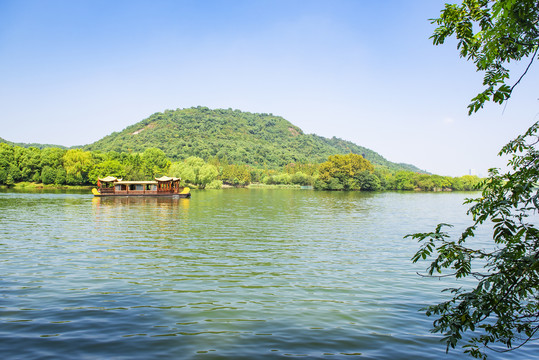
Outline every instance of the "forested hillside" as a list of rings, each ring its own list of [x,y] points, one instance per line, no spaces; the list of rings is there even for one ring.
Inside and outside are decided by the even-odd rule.
[[[148,148],[160,148],[173,161],[183,160],[191,156],[196,156],[207,160],[214,157],[225,159],[232,164],[244,164],[256,167],[281,167],[291,163],[322,163],[331,155],[353,153],[362,155],[374,164],[384,166],[392,170],[407,170],[417,172],[425,172],[412,165],[391,163],[374,151],[334,137],[330,139],[310,134],[306,134],[298,127],[281,117],[270,114],[258,114],[229,109],[210,109],[206,107],[168,110],[162,113],[155,113],[148,118],[128,127],[122,131],[113,133],[94,143],[83,147],[85,150],[109,152],[142,152]]]
[[[6,140],[0,137],[0,143],[5,143],[13,146],[17,146],[21,147],[28,148],[32,147],[40,149],[50,148],[54,147],[55,148],[60,148],[65,149],[66,147],[64,146],[52,144],[29,143],[14,143]]]

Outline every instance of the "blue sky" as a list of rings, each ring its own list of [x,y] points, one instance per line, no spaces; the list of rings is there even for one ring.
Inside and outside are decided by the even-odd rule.
[[[517,88],[507,106],[489,105],[477,115],[467,116],[467,103],[481,89],[482,75],[476,73],[473,64],[459,58],[454,41],[435,48],[429,38],[434,28],[428,20],[438,15],[445,1],[432,0],[388,1],[342,0],[313,1],[307,0],[136,1],[0,0],[0,137],[16,142],[50,143],[70,146],[91,143],[114,131],[119,131],[157,112],[200,105],[212,108],[229,108],[280,115],[307,132],[329,137],[336,136],[375,150],[391,161],[411,163],[433,173],[456,176],[468,174],[470,169],[485,176],[488,168],[503,166],[506,161],[495,156],[502,146],[539,119],[538,68],[533,68]],[[516,81],[523,66],[517,64],[512,81]]]

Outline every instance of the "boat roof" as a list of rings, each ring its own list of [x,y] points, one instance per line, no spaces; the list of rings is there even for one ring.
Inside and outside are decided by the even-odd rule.
[[[158,184],[158,182],[156,181],[118,181],[114,183],[116,184],[114,185],[119,185],[121,184],[126,185],[141,184],[139,185],[154,184]]]
[[[108,176],[104,178],[99,178],[97,179],[101,182],[113,182],[117,184],[157,184],[157,182],[179,181],[181,180],[180,178],[163,176],[159,178],[155,178],[155,180],[143,181],[124,181],[115,177],[111,176]]]
[[[104,178],[98,178],[99,181],[104,182],[111,182],[122,181],[122,179],[119,179],[115,177],[111,176],[108,176]]]
[[[160,181],[164,182],[169,181],[179,181],[180,179],[181,178],[171,177],[163,176],[159,178],[155,178],[156,181]]]

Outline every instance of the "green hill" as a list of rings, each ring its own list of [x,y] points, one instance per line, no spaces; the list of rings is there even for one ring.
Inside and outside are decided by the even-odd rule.
[[[0,143],[5,143],[12,146],[18,146],[26,148],[34,147],[40,149],[55,147],[56,148],[66,149],[66,147],[64,146],[52,144],[29,143],[14,143],[6,140],[0,137]]]
[[[226,158],[230,163],[274,167],[281,166],[291,163],[302,163],[309,162],[318,163],[326,161],[329,155],[352,153],[360,154],[373,163],[396,170],[401,169],[419,172],[425,172],[412,165],[406,164],[398,164],[390,162],[374,151],[334,137],[330,139],[311,134],[306,134],[298,127],[281,117],[270,114],[258,114],[229,109],[210,109],[205,107],[187,108],[188,109],[167,110],[162,113],[155,113],[148,118],[128,127],[122,131],[113,133],[92,144],[86,145],[83,149],[94,151],[141,152],[150,147],[160,148],[173,160],[181,160],[191,156],[197,156],[206,159],[213,157]]]

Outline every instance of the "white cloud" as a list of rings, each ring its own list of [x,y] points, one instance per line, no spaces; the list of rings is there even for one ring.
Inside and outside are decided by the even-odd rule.
[[[452,118],[450,117],[446,117],[443,119],[443,123],[449,125],[454,123],[456,121]]]

